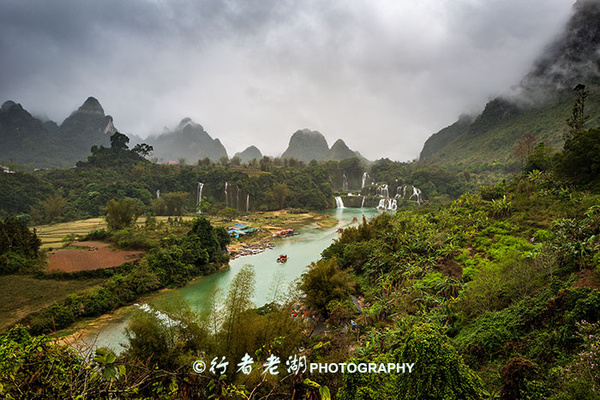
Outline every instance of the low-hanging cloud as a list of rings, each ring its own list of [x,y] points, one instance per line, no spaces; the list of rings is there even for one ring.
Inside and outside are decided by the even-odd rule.
[[[373,159],[383,157],[400,160],[415,159],[428,135],[453,122],[459,114],[481,108],[488,99],[501,94],[522,78],[544,47],[560,31],[570,15],[572,5],[560,0],[454,0],[413,2],[392,0],[369,1],[265,0],[256,1],[128,0],[79,1],[75,0],[5,0],[0,3],[0,93],[35,113],[42,114],[60,122],[89,96],[97,97],[121,131],[143,136],[160,133],[164,126],[174,127],[186,115],[203,125],[212,136],[220,138],[231,154],[255,143],[265,154],[283,153],[292,132],[305,127],[323,132],[331,145],[336,138],[343,138],[350,147]]]

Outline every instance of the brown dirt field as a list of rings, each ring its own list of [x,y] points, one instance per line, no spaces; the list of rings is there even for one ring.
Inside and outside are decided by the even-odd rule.
[[[48,271],[54,271],[73,272],[87,270],[93,270],[103,268],[110,268],[118,266],[126,262],[137,260],[141,258],[144,252],[139,251],[114,251],[110,250],[110,245],[106,243],[89,241],[75,243],[72,245],[83,249],[61,249],[53,251],[47,253],[49,260]]]

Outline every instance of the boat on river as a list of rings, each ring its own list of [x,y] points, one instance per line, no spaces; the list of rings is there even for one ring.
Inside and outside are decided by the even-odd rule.
[[[288,229],[287,229],[279,231],[274,234],[273,233],[273,237],[277,237],[281,238],[282,237],[286,237],[295,235],[294,229],[292,228]]]
[[[279,263],[283,263],[287,262],[288,256],[284,254],[282,254],[278,257],[277,262]]]

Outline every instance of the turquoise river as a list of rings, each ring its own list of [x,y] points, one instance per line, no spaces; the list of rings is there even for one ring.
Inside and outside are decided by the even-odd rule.
[[[299,229],[298,235],[276,241],[275,247],[258,254],[240,257],[229,262],[229,267],[208,276],[198,278],[181,288],[163,291],[144,298],[140,303],[154,304],[167,300],[185,301],[194,311],[201,311],[209,294],[217,289],[225,297],[230,283],[242,266],[251,264],[254,268],[256,282],[254,300],[255,306],[260,307],[273,299],[274,292],[285,293],[291,283],[298,279],[311,263],[318,260],[322,251],[336,238],[338,229],[358,225],[352,220],[356,217],[360,222],[363,215],[368,219],[378,214],[377,210],[369,208],[339,208],[328,212],[339,221],[335,227],[321,228],[315,223]],[[96,347],[108,347],[117,352],[122,351],[122,343],[126,342],[125,329],[132,314],[139,308],[138,304],[118,310],[103,322],[93,328],[85,330],[86,333],[76,340],[75,344],[80,345],[84,343]],[[287,254],[289,260],[285,263],[277,263],[278,254]]]

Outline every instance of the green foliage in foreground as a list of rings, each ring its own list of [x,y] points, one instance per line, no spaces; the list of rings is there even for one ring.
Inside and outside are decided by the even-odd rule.
[[[8,274],[26,270],[27,269],[31,270],[34,265],[38,263],[39,258],[38,253],[41,241],[37,236],[35,230],[30,231],[25,221],[17,218],[8,218],[4,220],[0,220],[0,274]]]
[[[351,276],[348,272],[340,269],[335,258],[328,260],[321,260],[310,265],[308,271],[303,275],[300,289],[307,295],[306,304],[326,316],[330,315],[327,307],[330,302],[347,299],[349,295],[353,292],[354,286]]]
[[[344,374],[344,383],[339,393],[339,400],[362,400],[379,398],[415,400],[460,399],[481,399],[481,381],[466,365],[441,328],[434,324],[423,323],[413,326],[408,332],[392,331],[385,332],[382,339],[387,340],[385,349],[369,347],[365,347],[363,358],[350,360],[353,362],[402,363],[415,363],[410,373],[407,367],[404,373],[390,374]]]
[[[375,358],[395,361],[402,342],[418,330],[421,343],[426,343],[427,334],[418,327],[432,325],[439,327],[438,333],[453,352],[463,358],[466,373],[478,382],[472,396],[533,399],[568,398],[567,393],[585,393],[590,398],[598,397],[597,372],[591,365],[600,365],[599,354],[582,341],[578,326],[585,320],[592,324],[600,320],[600,274],[598,252],[600,248],[600,200],[598,196],[576,191],[567,181],[560,181],[554,171],[524,173],[507,182],[484,188],[476,195],[465,195],[449,205],[435,209],[426,206],[417,211],[402,211],[392,216],[384,214],[369,222],[345,229],[339,239],[321,254],[327,260],[336,260],[342,270],[351,271],[360,285],[358,291],[364,298],[364,313],[354,319],[362,328],[358,352],[364,359]],[[347,375],[339,393],[349,399],[384,398],[404,398],[394,377],[374,376],[369,378]],[[460,390],[458,384],[435,385],[426,392],[426,382],[412,375],[406,382],[413,382],[419,389],[406,398],[429,398],[426,393],[436,393],[430,398],[443,398],[446,394],[434,390]],[[580,353],[586,348],[590,364],[584,365]],[[444,368],[435,368],[426,374],[433,379]],[[464,394],[448,394],[446,398],[467,398]]]

